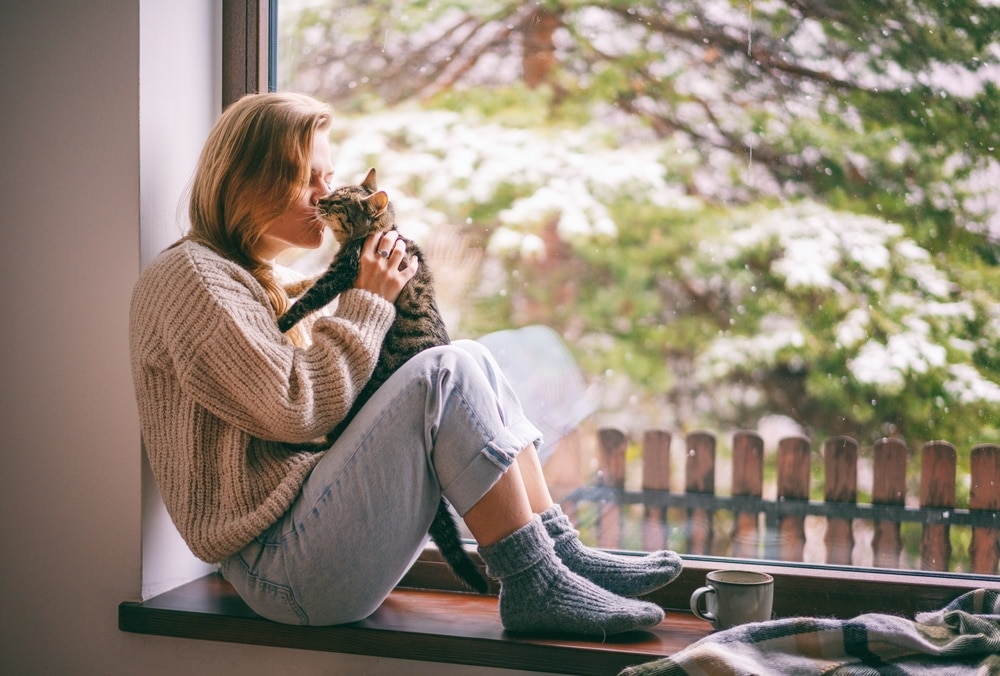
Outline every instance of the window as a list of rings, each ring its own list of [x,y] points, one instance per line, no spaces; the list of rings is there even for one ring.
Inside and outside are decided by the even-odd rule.
[[[247,40],[246,91],[265,81],[258,63],[271,63],[274,88],[309,91],[338,108],[334,137],[337,178],[346,183],[376,165],[381,185],[390,189],[406,231],[430,254],[453,335],[497,340],[498,349],[537,345],[553,350],[551,386],[533,406],[569,396],[551,415],[546,467],[558,497],[574,504],[585,536],[605,546],[634,549],[665,544],[692,556],[800,562],[841,575],[839,566],[939,571],[966,579],[996,580],[1000,518],[1000,305],[997,298],[997,133],[989,106],[999,80],[996,6],[976,3],[948,14],[934,2],[914,2],[895,16],[870,17],[865,6],[810,10],[800,3],[573,3],[350,3],[334,0],[228,3],[245,17],[231,30],[253,37],[268,24],[270,41]]]

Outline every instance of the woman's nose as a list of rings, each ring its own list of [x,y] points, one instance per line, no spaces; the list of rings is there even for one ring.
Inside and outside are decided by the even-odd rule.
[[[309,193],[309,201],[312,206],[316,206],[319,202],[328,192],[326,184],[323,181],[310,186]]]
[[[310,201],[313,206],[316,206],[321,199],[332,192],[332,185],[321,178],[313,179],[310,189]]]

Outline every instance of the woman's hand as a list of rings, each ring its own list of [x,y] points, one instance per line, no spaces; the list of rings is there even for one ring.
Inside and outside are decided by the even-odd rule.
[[[401,270],[399,268],[405,258],[406,246],[396,230],[383,233],[374,233],[367,238],[362,247],[358,275],[353,287],[373,292],[394,304],[405,284],[416,274],[420,262],[415,256],[411,257],[407,266]]]

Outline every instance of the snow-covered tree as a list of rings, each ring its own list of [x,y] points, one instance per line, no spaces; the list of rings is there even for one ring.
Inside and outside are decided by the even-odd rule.
[[[396,204],[404,230],[419,238],[444,229],[461,233],[462,246],[478,252],[477,264],[465,273],[454,332],[466,335],[540,322],[559,329],[593,381],[624,383],[632,398],[615,402],[636,416],[686,427],[754,426],[761,416],[778,413],[795,419],[816,437],[845,432],[867,442],[884,434],[901,434],[912,444],[942,437],[963,445],[1000,439],[1000,245],[1000,167],[994,158],[1000,138],[1000,6],[995,2],[924,0],[842,3],[783,0],[460,2],[299,0],[300,12],[286,23],[280,44],[295,47],[281,87],[307,90],[334,103],[340,112],[334,131],[338,179],[347,182],[373,165]]]

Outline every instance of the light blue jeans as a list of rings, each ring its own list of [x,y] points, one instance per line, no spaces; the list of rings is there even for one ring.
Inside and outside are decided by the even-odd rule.
[[[322,625],[359,621],[373,612],[400,580],[426,545],[428,528],[443,494],[462,516],[498,481],[524,447],[541,442],[541,433],[526,417],[516,396],[488,350],[474,341],[457,341],[451,345],[424,351],[404,365],[376,392],[310,474],[293,506],[271,527],[220,565],[222,574],[256,613],[282,623]]]

